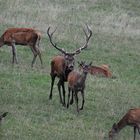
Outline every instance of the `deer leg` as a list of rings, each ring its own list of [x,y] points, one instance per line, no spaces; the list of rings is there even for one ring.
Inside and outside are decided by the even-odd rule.
[[[73,103],[73,97],[74,91],[72,89],[72,96],[70,101],[70,105],[74,104]]]
[[[43,64],[41,54],[40,50],[39,49],[39,44],[40,40],[39,37],[34,45],[33,49],[34,47],[34,50],[38,53],[36,54],[40,57],[39,58],[42,66]]]
[[[14,62],[15,58],[14,60],[15,54],[15,49],[13,45],[12,48],[12,52],[13,58],[12,62],[14,65]]]
[[[68,97],[67,108],[69,108],[69,102],[71,89],[68,87]]]
[[[32,68],[34,64],[37,56],[37,52],[35,48],[33,47],[31,47],[31,49],[33,53],[34,56],[32,62],[31,66]]]
[[[63,96],[63,105],[66,106],[65,99],[65,89],[64,80],[60,83],[62,83],[61,86],[62,84]]]
[[[136,136],[136,126],[134,126],[134,140],[135,140]]]
[[[77,111],[79,114],[78,102],[78,94],[77,96],[78,92],[76,91],[73,93],[75,94],[75,98]]]
[[[84,91],[81,91],[82,99],[82,105],[80,109],[81,110],[83,110],[84,102],[85,102],[84,95]]]
[[[16,49],[14,45],[12,45],[12,50],[13,58],[12,62],[13,64],[16,60],[16,65],[18,63],[17,60],[16,53]]]
[[[138,128],[137,128],[140,135],[140,127],[138,125]]]
[[[61,83],[62,85],[61,80],[59,80],[58,85],[57,83],[59,93],[60,99],[60,103],[64,104],[63,103],[61,93]]]
[[[55,79],[56,75],[51,75],[51,88],[50,92],[49,99],[52,99],[52,92]]]
[[[39,57],[41,64],[42,66],[43,64],[43,63],[40,50],[36,47],[37,48],[35,48]]]

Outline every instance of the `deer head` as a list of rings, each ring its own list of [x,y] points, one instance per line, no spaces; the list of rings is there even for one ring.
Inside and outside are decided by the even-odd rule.
[[[91,62],[88,64],[84,63],[86,62],[80,61],[82,62],[78,62],[80,70],[81,70],[85,73],[88,73],[92,64],[92,62]]]
[[[114,123],[112,127],[111,131],[109,131],[109,139],[112,140],[113,140],[113,137],[116,136],[114,135],[118,133],[118,127],[116,123]]]
[[[88,25],[85,27],[87,27],[88,33],[88,35],[85,29],[83,28],[84,33],[86,37],[86,39],[85,44],[76,50],[72,52],[67,52],[63,49],[59,48],[56,43],[53,42],[52,37],[54,33],[56,30],[56,28],[51,34],[50,31],[50,26],[47,31],[47,32],[49,39],[49,40],[53,47],[60,51],[64,56],[67,68],[71,70],[75,69],[74,68],[74,62],[75,64],[74,56],[78,54],[83,50],[86,48],[87,48],[90,37],[91,39],[92,33],[92,32]]]

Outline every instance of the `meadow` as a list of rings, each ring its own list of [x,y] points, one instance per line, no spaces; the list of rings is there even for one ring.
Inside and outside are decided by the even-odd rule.
[[[43,68],[41,68],[40,62],[38,57],[33,69],[31,67],[31,63],[33,55],[29,47],[21,46],[16,46],[19,64],[12,66],[12,55],[11,48],[7,46],[0,47],[0,113],[8,111],[9,113],[0,126],[0,140],[84,140],[108,140],[108,132],[114,123],[119,121],[122,116],[131,108],[140,107],[140,45],[140,0],[54,0],[0,0],[0,7],[1,11],[0,16],[0,36],[8,27],[23,27],[34,28],[42,32],[41,49],[43,60]],[[116,79],[110,79],[88,75],[85,92],[85,104],[84,109],[77,115],[75,103],[68,110],[59,103],[59,96],[57,88],[57,79],[54,87],[52,100],[49,100],[50,82],[50,64],[52,57],[61,53],[50,45],[47,34],[47,29],[50,25],[52,30],[57,27],[54,38],[58,45],[68,51],[73,51],[83,45],[85,37],[82,29],[87,23],[93,31],[93,35],[89,43],[88,48],[76,56],[76,70],[78,67],[77,61],[84,60],[88,62],[92,61],[94,65],[108,64]],[[133,140],[133,129],[130,127],[125,127],[115,139],[122,140]],[[137,135],[137,140],[140,139],[140,135]],[[66,85],[66,92],[67,90],[67,83]]]

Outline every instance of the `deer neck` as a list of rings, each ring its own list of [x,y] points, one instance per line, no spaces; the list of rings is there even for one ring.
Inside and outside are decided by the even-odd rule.
[[[125,118],[122,118],[117,124],[118,133],[121,129],[122,129],[127,125],[127,121],[126,123]]]
[[[83,72],[80,76],[78,81],[80,82],[78,83],[84,84],[87,76],[87,75],[88,74]]]
[[[87,76],[87,75],[88,74],[83,72],[81,75],[82,80],[85,81]]]
[[[64,79],[66,82],[69,74],[72,70],[71,70],[66,67],[64,74]]]

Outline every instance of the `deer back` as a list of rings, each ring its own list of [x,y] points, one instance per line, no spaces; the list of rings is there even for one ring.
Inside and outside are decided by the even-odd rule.
[[[131,125],[132,124],[139,124],[140,126],[140,108],[136,108],[134,109],[130,109],[126,115],[127,117],[127,123]]]
[[[6,30],[2,36],[3,40],[5,44],[9,44],[10,45],[13,41],[15,44],[24,45],[34,45],[36,43],[37,39],[40,39],[41,35],[41,33],[40,32],[35,30],[31,28],[10,28]]]
[[[112,73],[109,69],[109,66],[105,64],[101,65],[100,67],[107,71],[107,77],[112,77]]]
[[[89,70],[90,74],[94,74],[92,75],[96,74],[95,75],[99,74],[104,75],[106,74],[106,70],[100,67],[96,66],[91,66]]]
[[[107,77],[112,77],[112,73],[105,67],[101,66],[91,66],[89,70],[89,73],[93,75],[101,75]]]

